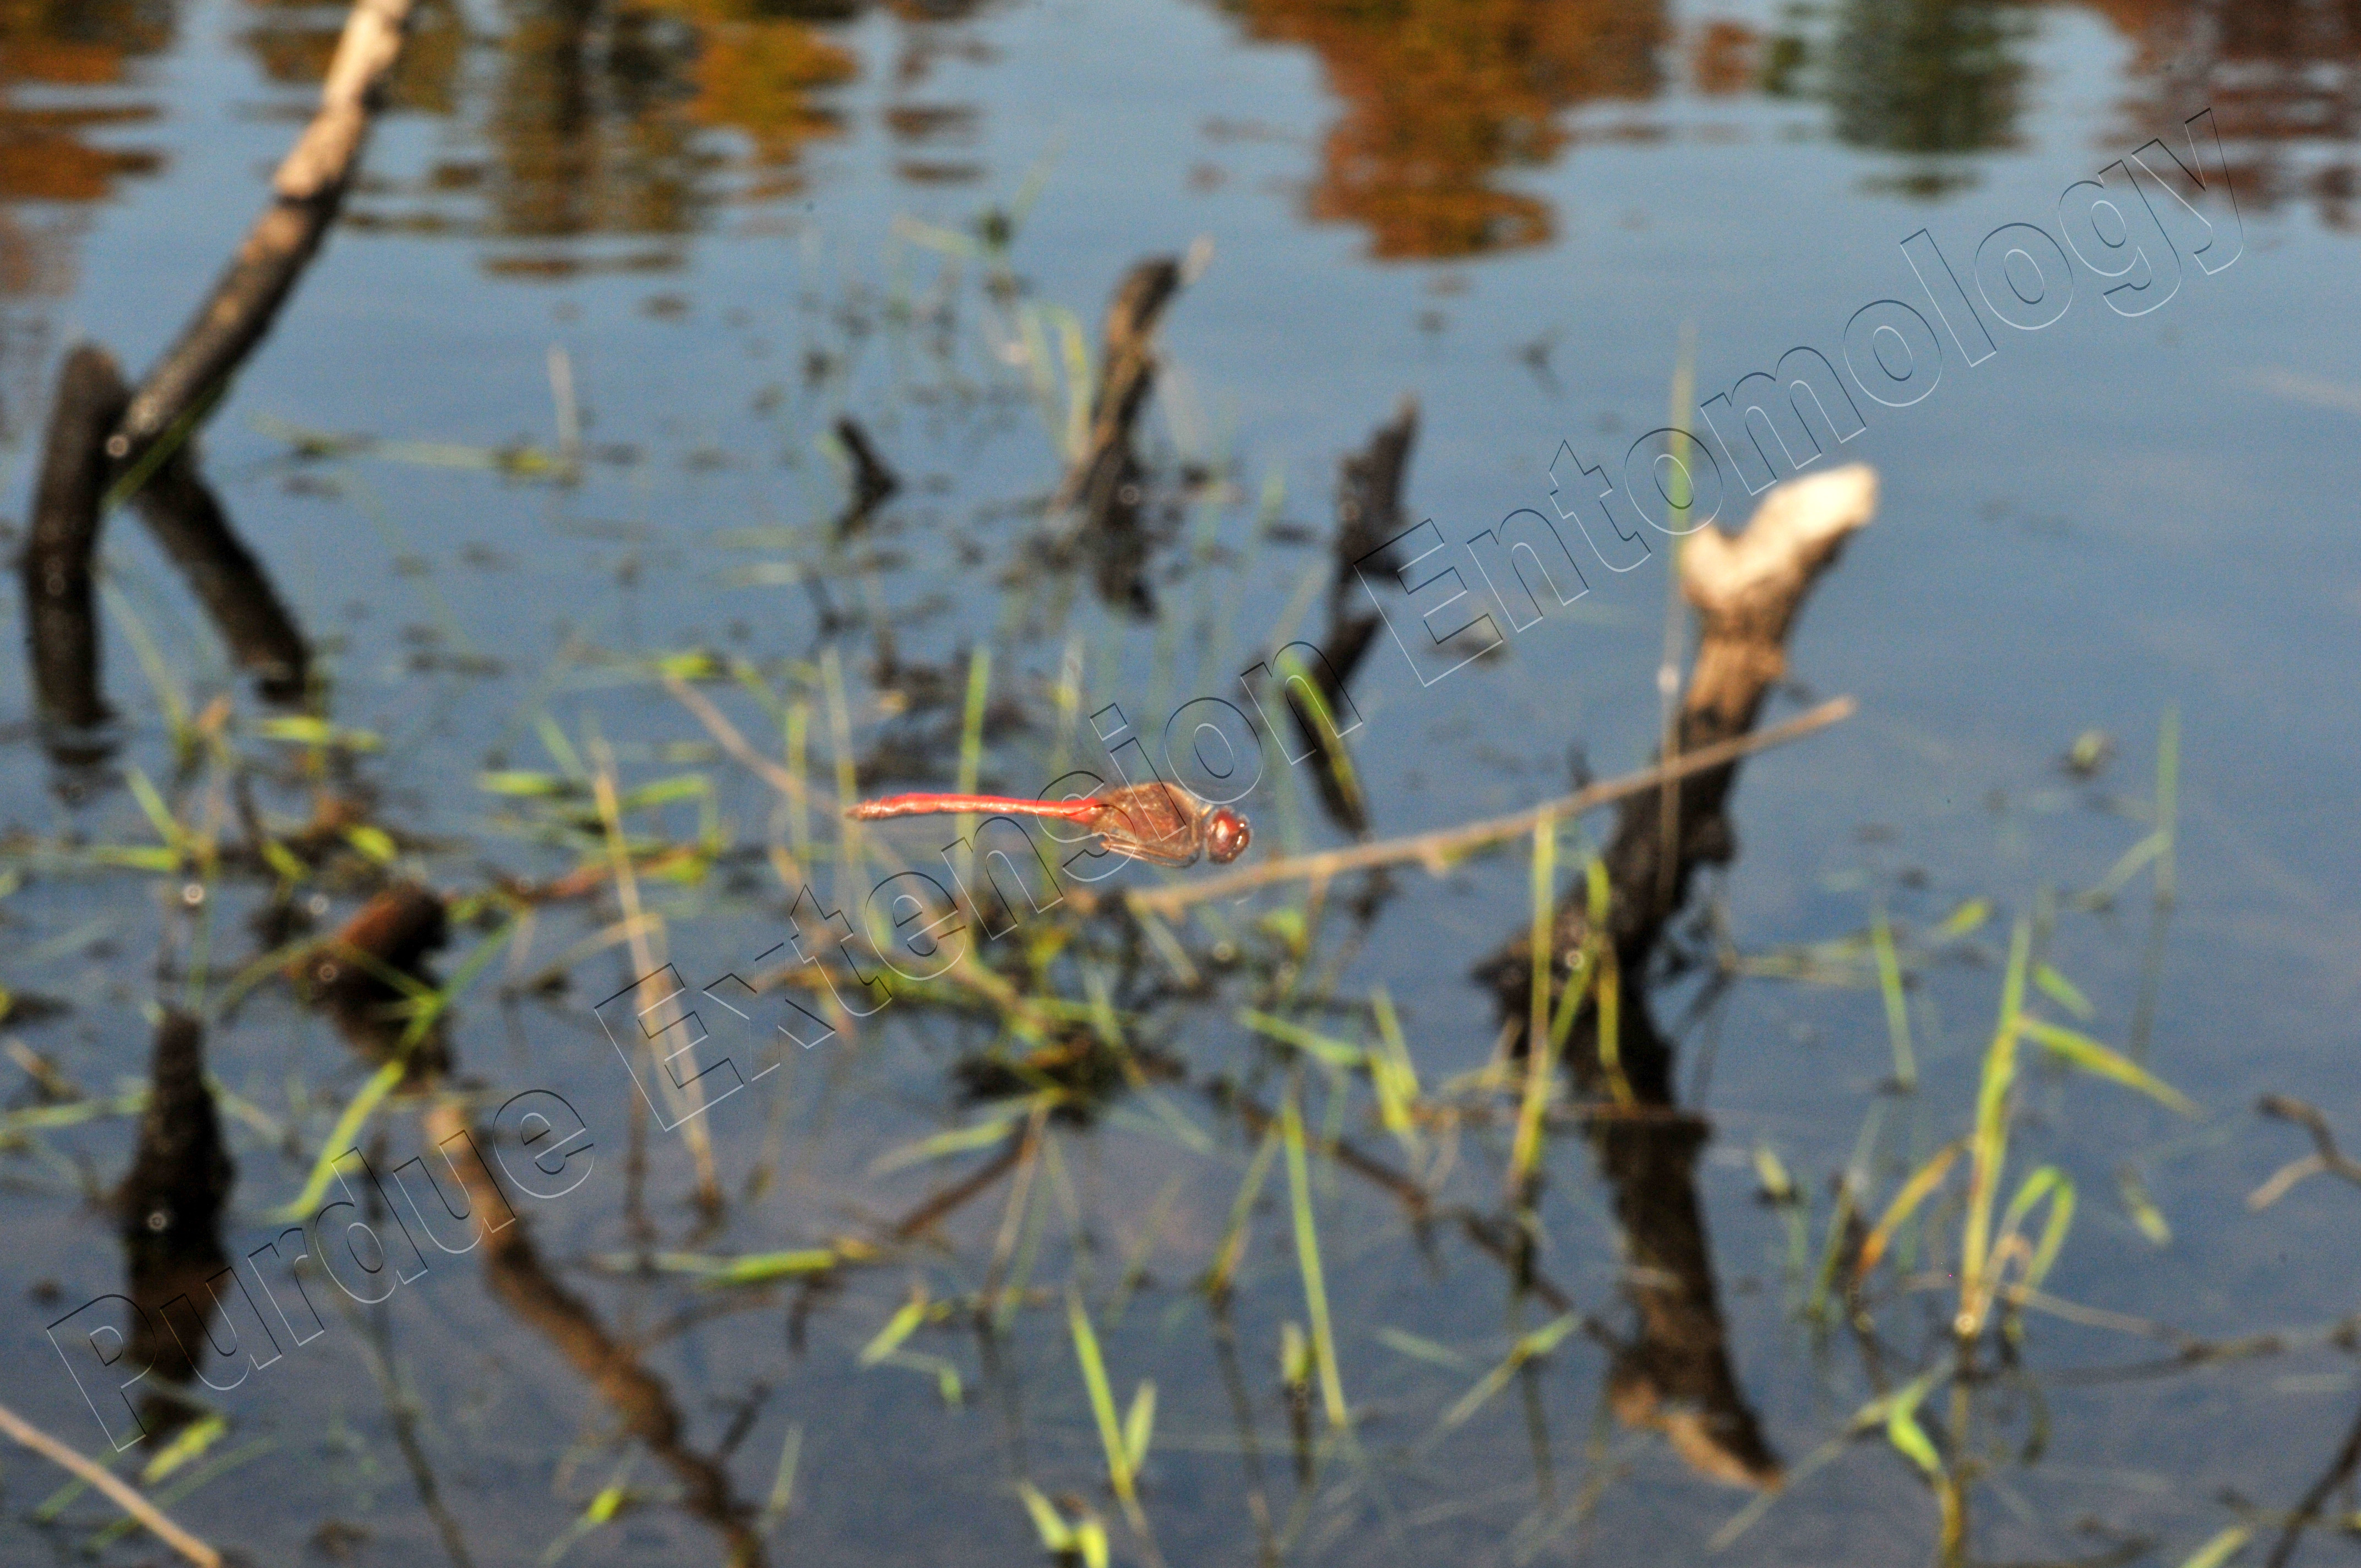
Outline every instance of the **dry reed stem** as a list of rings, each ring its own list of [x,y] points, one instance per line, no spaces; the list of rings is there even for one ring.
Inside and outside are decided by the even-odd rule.
[[[21,1445],[44,1456],[104,1494],[139,1523],[192,1562],[207,1568],[221,1568],[221,1553],[178,1525],[138,1491],[110,1472],[21,1418],[5,1405],[0,1405],[0,1431]]]

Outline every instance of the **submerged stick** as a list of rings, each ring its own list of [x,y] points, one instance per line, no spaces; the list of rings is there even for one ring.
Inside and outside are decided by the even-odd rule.
[[[207,1568],[220,1568],[221,1553],[175,1523],[145,1497],[117,1476],[0,1404],[0,1432],[54,1463],[107,1496],[137,1521],[192,1562]]]
[[[1473,850],[1528,834],[1544,816],[1570,817],[1658,787],[1664,784],[1800,738],[1851,717],[1858,706],[1854,698],[1840,696],[1782,723],[1684,753],[1675,761],[1593,784],[1574,794],[1518,813],[1417,835],[1282,859],[1217,876],[1125,895],[1132,908],[1167,915],[1194,904],[1285,881],[1330,878],[1342,872],[1415,861],[1439,874],[1453,860]]]
[[[30,545],[23,562],[37,705],[45,721],[88,729],[106,718],[98,675],[98,639],[90,604],[90,565],[104,509],[115,501],[153,489],[141,507],[148,525],[198,593],[242,665],[259,674],[266,696],[285,697],[301,691],[306,662],[302,641],[258,565],[237,541],[181,448],[271,325],[340,207],[384,81],[398,59],[412,0],[356,0],[324,82],[320,107],[274,177],[273,198],[173,345],[127,397],[113,358],[93,345],[82,345],[66,359],[49,426]]]
[[[1675,1111],[1674,1044],[1652,1017],[1648,963],[1663,933],[1680,913],[1697,869],[1735,856],[1727,809],[1745,743],[1776,734],[1753,729],[1764,700],[1786,669],[1785,642],[1811,587],[1875,510],[1875,474],[1857,464],[1779,486],[1736,537],[1708,527],[1689,537],[1678,559],[1677,586],[1701,621],[1697,656],[1666,739],[1663,781],[1627,793],[1606,851],[1550,915],[1480,967],[1511,1040],[1533,1059],[1557,1047],[1584,1094]],[[1612,1120],[1595,1123],[1587,1132],[1624,1237],[1639,1335],[1610,1365],[1607,1401],[1623,1425],[1659,1431],[1698,1473],[1732,1485],[1776,1487],[1784,1471],[1733,1372],[1695,1168],[1708,1134],[1702,1124]]]
[[[86,343],[70,352],[61,369],[35,503],[31,540],[21,564],[37,707],[46,723],[70,729],[91,729],[107,718],[100,664],[101,639],[93,602],[95,560],[114,469],[103,449],[131,396],[111,355]],[[185,444],[164,455],[134,499],[141,520],[203,606],[239,668],[253,674],[266,700],[283,702],[301,696],[306,683],[308,648],[264,570],[236,535],[215,495],[200,475],[192,450]]]
[[[398,59],[412,0],[358,0],[346,21],[324,83],[320,108],[274,176],[273,198],[177,341],[144,378],[106,445],[106,455],[135,488],[168,435],[177,446],[269,328],[337,213],[358,156],[382,84]]]

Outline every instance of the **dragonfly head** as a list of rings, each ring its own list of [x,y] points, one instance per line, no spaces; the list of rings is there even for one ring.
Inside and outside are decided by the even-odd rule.
[[[1216,808],[1208,819],[1205,829],[1208,858],[1214,863],[1229,863],[1239,858],[1251,844],[1251,830],[1247,820],[1242,814],[1224,806]]]

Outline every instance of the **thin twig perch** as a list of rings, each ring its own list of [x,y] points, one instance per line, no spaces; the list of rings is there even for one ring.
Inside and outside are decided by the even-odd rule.
[[[1286,881],[1331,878],[1344,872],[1415,861],[1437,875],[1469,851],[1531,833],[1545,814],[1562,820],[1661,786],[1665,782],[1732,762],[1738,758],[1791,741],[1850,717],[1857,707],[1854,698],[1841,696],[1778,725],[1685,753],[1671,763],[1641,770],[1518,813],[1421,834],[1268,861],[1220,875],[1126,894],[1132,908],[1166,916],[1191,905]]]

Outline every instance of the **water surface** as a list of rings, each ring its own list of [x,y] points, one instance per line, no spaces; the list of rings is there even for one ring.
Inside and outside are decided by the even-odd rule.
[[[2091,1018],[2202,1108],[2188,1121],[2116,1084],[2030,1070],[2009,1185],[2042,1161],[2080,1198],[2047,1290],[2077,1314],[2027,1313],[2014,1364],[1924,1412],[1945,1464],[1971,1475],[1976,1561],[2179,1563],[2230,1527],[2253,1561],[2331,1464],[2355,1418],[2350,1350],[2302,1338],[2353,1310],[2354,1193],[2318,1177],[2251,1212],[2246,1197],[2309,1146],[2251,1108],[2289,1094],[2361,1138],[2352,1065],[2357,367],[2350,283],[2360,16],[2332,5],[435,5],[423,10],[347,214],[265,347],[214,416],[203,463],[319,652],[328,714],[376,749],[316,751],[259,730],[219,643],[152,545],[118,519],[106,541],[106,680],[123,736],[95,777],[65,779],[37,743],[21,675],[0,683],[0,981],[11,1004],[5,1403],[83,1450],[105,1452],[45,1329],[125,1282],[126,1260],[102,1197],[129,1166],[159,1003],[203,1012],[236,1175],[223,1245],[243,1256],[274,1233],[372,1062],[263,966],[272,877],[162,875],[91,847],[154,848],[130,773],[193,825],[236,818],[204,741],[175,756],[216,696],[291,837],[328,796],[390,839],[346,836],[294,907],[329,930],[395,870],[450,893],[561,875],[603,853],[587,780],[701,780],[629,832],[702,850],[638,879],[652,938],[695,982],[754,971],[799,887],[783,850],[829,897],[858,898],[825,813],[807,829],[663,686],[666,669],[782,761],[866,788],[949,785],[983,649],[982,783],[1031,794],[1070,766],[1100,766],[1087,717],[1113,702],[1143,731],[1235,679],[1283,635],[1321,635],[1338,462],[1401,400],[1420,409],[1404,507],[1454,546],[1519,508],[1551,509],[1552,463],[1609,461],[1664,422],[1684,342],[1698,397],[1793,347],[1838,354],[1855,311],[1920,300],[1901,244],[1923,228],[1964,269],[1985,234],[2011,222],[2057,227],[2060,192],[2210,107],[2226,149],[2246,254],[2136,318],[2083,282],[2066,318],[1865,417],[1879,518],[1819,587],[1790,645],[1788,713],[1808,696],[1851,694],[1851,722],[1751,765],[1690,945],[1734,966],[1699,1000],[1698,971],[1668,981],[1680,1090],[1712,1135],[1694,1160],[1720,1347],[1652,1340],[1616,1172],[1563,1130],[1551,1142],[1539,1261],[1624,1354],[1576,1332],[1445,1421],[1520,1338],[1556,1316],[1449,1224],[1411,1227],[1396,1196],[1319,1157],[1310,1167],[1350,1441],[1289,1389],[1283,1349],[1309,1321],[1283,1163],[1273,1166],[1224,1311],[1194,1290],[1259,1143],[1210,1084],[1275,1106],[1291,1059],[1237,1017],[1242,1006],[1376,1039],[1367,1002],[1381,986],[1438,1094],[1489,1059],[1498,1032],[1472,970],[1531,918],[1523,851],[1433,877],[1408,868],[1363,911],[1341,882],[1298,949],[1300,893],[1208,909],[1179,930],[1213,979],[1176,997],[1159,958],[1104,926],[1082,927],[1053,992],[1171,1074],[1112,1094],[1089,1124],[1057,1121],[921,1245],[887,1245],[894,1223],[1003,1146],[894,1157],[937,1133],[986,1124],[1010,1089],[1005,1020],[976,1005],[908,1002],[776,1071],[705,1117],[728,1208],[709,1223],[679,1135],[635,1121],[634,1091],[591,1005],[629,983],[613,894],[544,907],[522,925],[493,908],[434,967],[500,939],[442,1025],[486,1118],[511,1095],[550,1090],[596,1145],[588,1179],[548,1201],[522,1200],[534,1254],[507,1271],[441,1255],[379,1310],[314,1282],[325,1332],[207,1402],[226,1428],[156,1491],[190,1529],[253,1560],[543,1562],[606,1489],[570,1560],[1017,1561],[1041,1550],[1016,1486],[1105,1519],[1119,1560],[1146,1551],[1107,1486],[1107,1458],[1077,1365],[1066,1288],[1094,1321],[1118,1403],[1159,1390],[1139,1493],[1169,1562],[1691,1560],[1756,1493],[1744,1457],[1631,1420],[1631,1350],[1710,1366],[1795,1481],[1730,1550],[1812,1564],[1909,1561],[1936,1552],[1938,1508],[1918,1469],[1872,1424],[1839,1442],[1857,1410],[1944,1362],[1941,1257],[1914,1258],[1870,1332],[1806,1315],[1838,1184],[1850,1166],[1872,1212],[1942,1143],[1963,1134],[2011,928],[2050,920],[2048,954]],[[0,10],[0,466],[21,519],[59,356],[93,338],[137,369],[161,351],[250,220],[341,14],[291,4],[34,4]],[[1401,835],[1532,804],[1656,744],[1667,544],[1433,686],[1382,635],[1351,685],[1371,830]],[[1058,487],[1068,365],[1137,259],[1189,255],[1164,325],[1145,548],[1104,571],[1049,566],[1039,514]],[[1882,907],[1904,933],[1919,1084],[1887,1091],[1894,1071],[1874,974],[1795,955],[1861,932]],[[702,1289],[638,1255],[880,1248],[808,1284]],[[2150,829],[2160,729],[2176,715],[2177,813],[2169,913],[2139,870],[2110,907],[2073,907]],[[36,1519],[54,1480],[27,1459],[1,1475],[12,1554],[67,1553],[111,1517],[86,1497]],[[1304,770],[1272,758],[1250,806],[1261,856],[1343,841]],[[1428,1128],[1423,1157],[1448,1203],[1499,1206],[1506,1127]],[[1365,1081],[1308,1070],[1314,1138],[1338,1133],[1399,1168]],[[904,488],[858,531],[835,538],[849,475],[834,421],[869,432]],[[2179,1343],[2128,1319],[2213,1343],[2284,1332],[2248,1355],[2118,1377]],[[381,1169],[420,1147],[417,1102],[397,1096],[359,1140]],[[108,1110],[69,1126],[17,1116],[60,1097],[29,1059]],[[500,773],[574,778],[555,799],[485,787]],[[1791,1172],[1802,1208],[1763,1202],[1761,1151]],[[906,1302],[946,1310],[864,1361]],[[2059,764],[2079,734],[2111,737],[2090,778]]]

